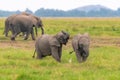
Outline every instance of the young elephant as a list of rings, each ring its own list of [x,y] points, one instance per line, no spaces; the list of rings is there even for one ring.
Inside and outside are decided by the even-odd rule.
[[[35,51],[33,57],[34,59],[35,53],[36,51],[37,53],[37,57],[38,59],[42,59],[43,57],[52,55],[52,56],[56,61],[61,62],[62,48],[63,43],[65,46],[66,44],[67,43],[69,38],[69,34],[67,32],[63,31],[62,31],[57,34],[52,36],[53,35],[49,35],[45,34],[38,38],[35,44]]]
[[[73,37],[72,42],[72,46],[76,54],[76,55],[78,62],[82,62],[86,61],[86,60],[89,55],[89,51],[90,39],[89,35],[86,33],[84,34],[78,34]]]

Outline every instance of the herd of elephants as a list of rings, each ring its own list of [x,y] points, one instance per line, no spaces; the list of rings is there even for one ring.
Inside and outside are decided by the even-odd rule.
[[[62,45],[66,45],[69,39],[70,35],[69,33],[65,31],[61,31],[57,33],[54,35],[44,34],[44,30],[42,22],[40,18],[32,14],[26,13],[27,12],[23,12],[19,14],[16,14],[12,15],[7,18],[6,17],[5,24],[4,33],[6,37],[8,36],[8,32],[11,31],[12,35],[11,36],[11,40],[14,41],[17,35],[22,32],[22,33],[24,37],[24,41],[25,39],[26,41],[31,33],[32,40],[35,40],[34,29],[35,27],[35,32],[37,36],[37,28],[41,28],[42,32],[42,35],[36,40],[35,45],[35,51],[33,55],[33,59],[35,57],[35,53],[37,53],[36,59],[41,59],[46,56],[50,56],[51,55],[56,61],[61,62],[62,49]],[[76,34],[72,39],[72,44],[71,42],[74,52],[76,53],[76,57],[79,63],[86,61],[88,56],[89,56],[89,49],[90,41],[90,37],[88,33],[83,33],[85,34]]]

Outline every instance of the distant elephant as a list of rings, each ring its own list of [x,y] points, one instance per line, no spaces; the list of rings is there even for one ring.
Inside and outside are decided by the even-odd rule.
[[[10,24],[15,18],[17,16],[25,15],[31,17],[28,19],[31,19],[33,24],[34,24],[33,27],[35,27],[35,31],[37,36],[37,28],[41,28],[42,32],[43,35],[44,33],[43,25],[41,19],[31,14],[24,12],[23,12],[19,14],[15,14],[8,17],[5,21],[5,26],[4,33],[6,37],[8,36],[8,32],[11,31]]]
[[[42,32],[42,34],[44,34],[43,23],[42,25],[42,20],[36,16],[32,15],[29,15],[29,16],[32,21],[34,25],[33,27],[35,27],[36,34],[37,36],[37,28],[41,28]]]
[[[20,16],[16,16],[12,21],[10,24],[11,32],[12,30],[12,35],[11,40],[15,40],[15,38],[20,32],[24,32],[26,35],[24,39],[25,40],[27,40],[30,33],[31,33],[32,39],[35,40],[34,32],[33,27],[34,25],[32,21],[29,16],[23,15],[18,15]]]
[[[10,16],[5,20],[5,26],[3,34],[5,34],[6,38],[8,36],[8,32],[11,31],[10,27],[10,23],[17,15],[18,14],[14,14]]]
[[[82,62],[86,61],[86,60],[89,55],[89,48],[90,42],[90,38],[88,34],[89,33],[84,33],[86,34],[78,34],[73,37],[72,42],[72,46],[74,51],[75,51],[78,62]]]
[[[35,55],[35,52],[37,52],[37,57],[38,59],[42,59],[43,57],[52,55],[52,56],[56,61],[61,62],[62,48],[63,43],[65,46],[66,44],[67,43],[69,38],[69,34],[67,32],[63,31],[59,32],[58,34],[51,36],[53,35],[49,35],[45,34],[39,37],[36,42],[35,45],[35,51],[33,57],[34,59]]]

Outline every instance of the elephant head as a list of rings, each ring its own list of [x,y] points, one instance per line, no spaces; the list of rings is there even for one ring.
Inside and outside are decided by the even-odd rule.
[[[57,40],[62,44],[66,45],[66,43],[67,43],[70,36],[67,32],[63,31],[62,31],[56,35]]]
[[[38,17],[33,15],[29,15],[32,20],[33,24],[34,24],[33,27],[35,27],[36,34],[37,36],[37,28],[41,28],[42,32],[43,35],[44,33],[43,24],[41,19]]]
[[[41,19],[37,17],[35,17],[37,21],[37,24],[38,28],[40,27],[44,27],[43,26]]]
[[[86,61],[86,60],[89,55],[89,51],[90,39],[89,35],[86,33],[85,34],[81,35],[83,34],[79,34],[75,36],[74,37],[72,41],[72,45],[74,50],[75,51],[78,62],[82,62]]]

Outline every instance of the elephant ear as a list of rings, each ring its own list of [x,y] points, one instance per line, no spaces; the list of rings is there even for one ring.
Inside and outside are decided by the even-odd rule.
[[[53,37],[49,39],[49,42],[50,46],[55,46],[60,47],[60,43],[59,42],[54,35]]]

